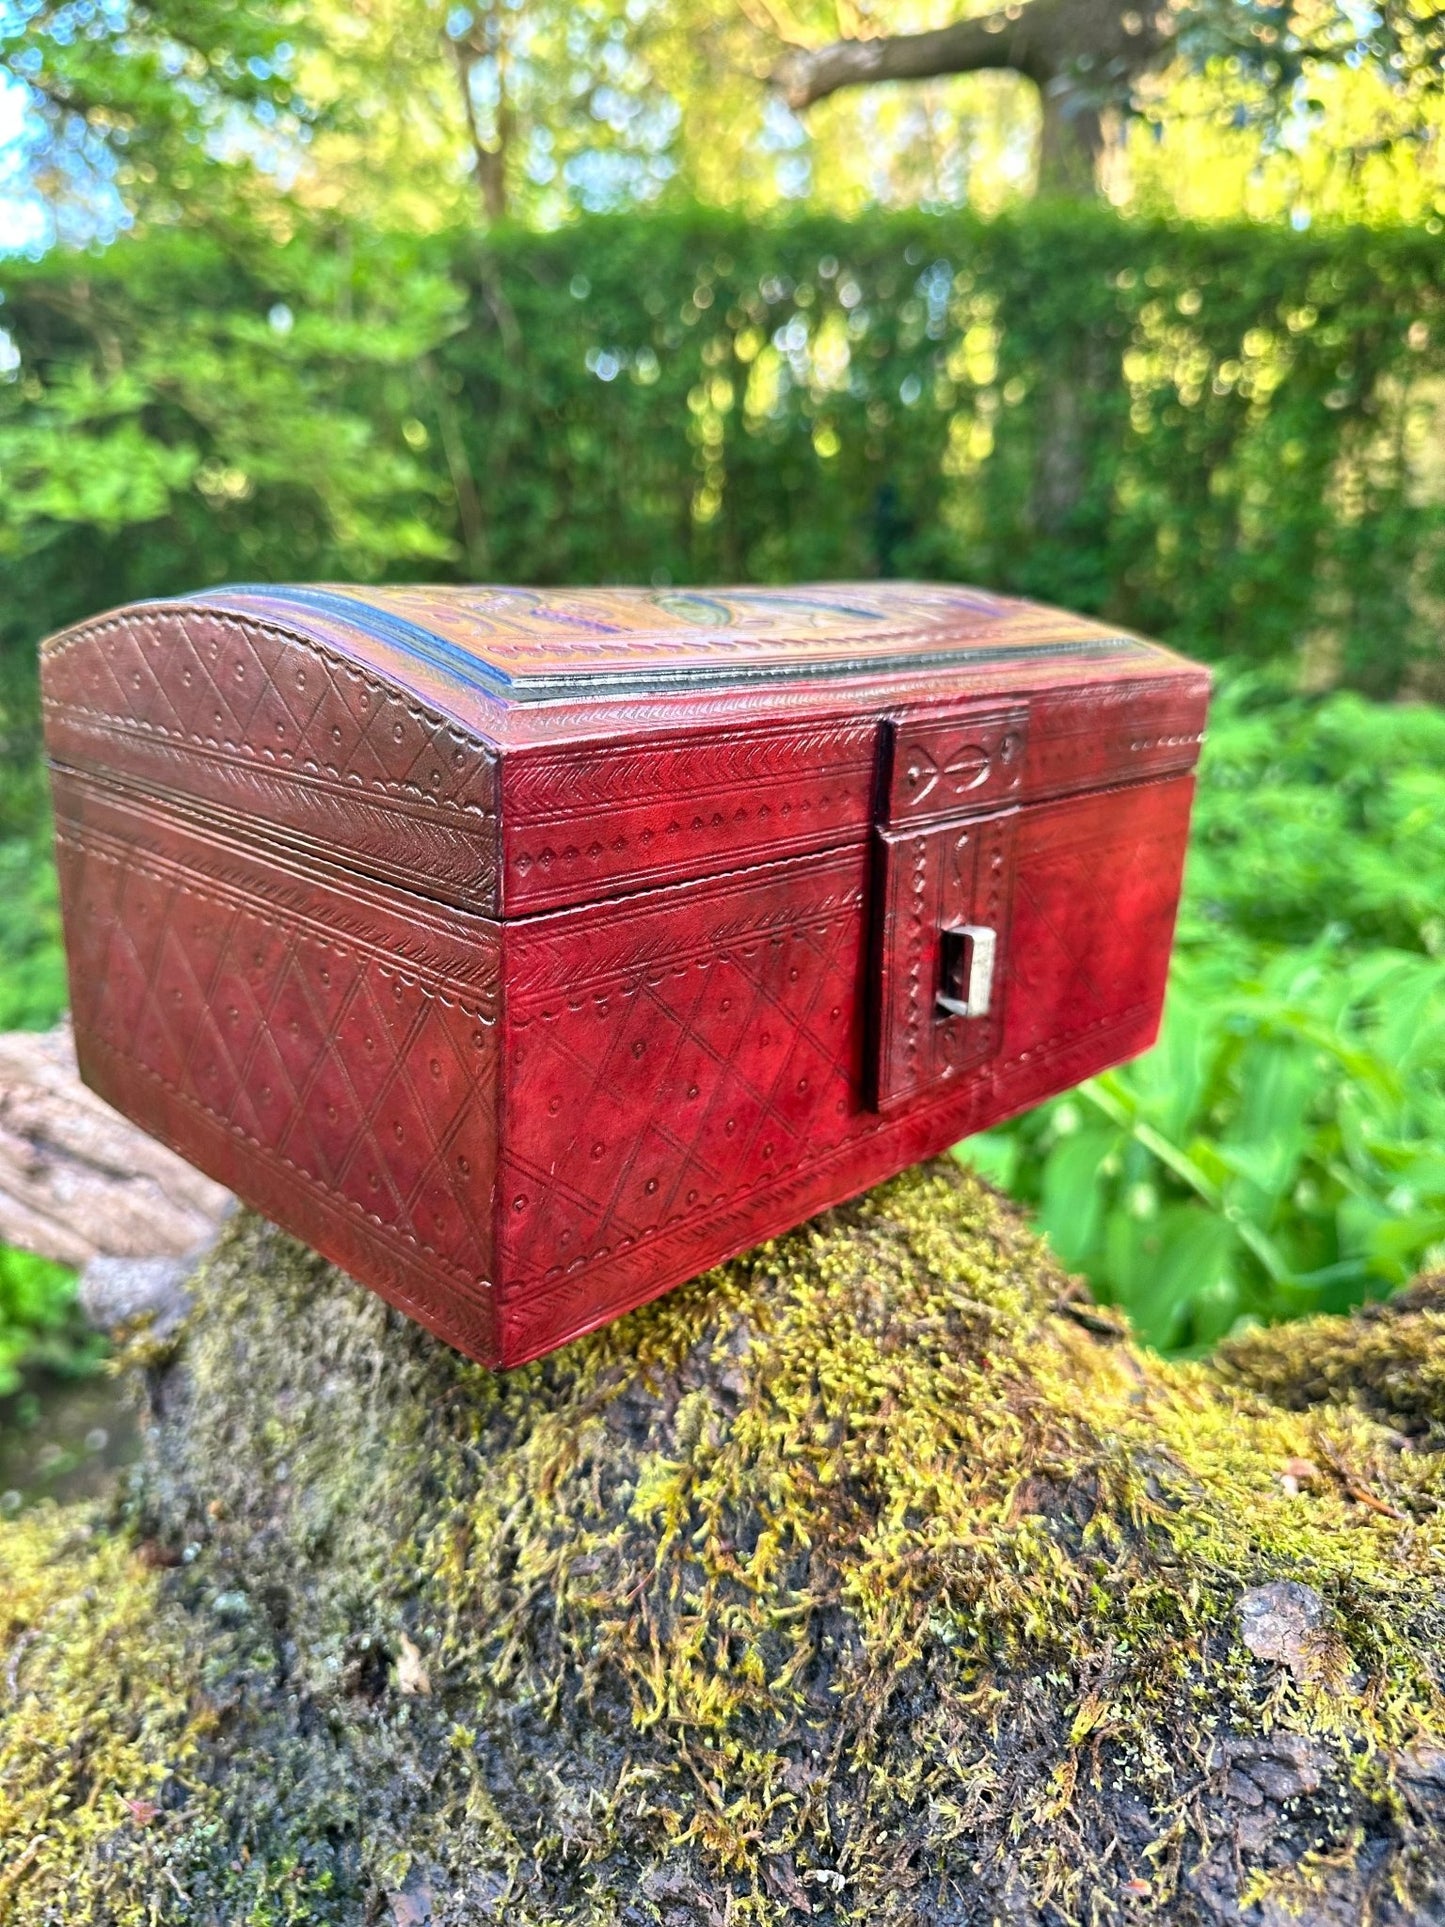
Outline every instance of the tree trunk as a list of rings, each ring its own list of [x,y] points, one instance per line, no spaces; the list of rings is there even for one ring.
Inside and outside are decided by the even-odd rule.
[[[1105,146],[1102,118],[1097,105],[1080,98],[1063,76],[1056,76],[1039,86],[1042,113],[1037,176],[1038,193],[1059,198],[1090,199],[1097,198],[1100,166]]]
[[[151,1438],[140,1485],[112,1521],[41,1512],[0,1527],[0,1914],[8,1923],[169,1921],[709,1927],[804,1920],[889,1927],[1171,1920],[1197,1927],[1440,1920],[1445,1903],[1441,1562],[1445,1535],[1445,1279],[1388,1308],[1244,1338],[1213,1365],[1164,1365],[1083,1298],[1008,1206],[946,1160],[906,1176],[533,1366],[501,1378],[466,1363],[272,1229],[243,1217],[195,1280],[195,1307],[174,1350],[142,1349]]]
[[[446,38],[455,62],[469,140],[473,151],[474,166],[485,215],[489,226],[504,220],[508,212],[506,163],[512,125],[511,107],[507,98],[500,40],[495,48],[487,46],[485,38],[459,41]],[[497,59],[499,75],[499,94],[496,141],[490,145],[483,137],[472,90],[472,69],[489,54]],[[474,33],[499,32],[488,14]]]

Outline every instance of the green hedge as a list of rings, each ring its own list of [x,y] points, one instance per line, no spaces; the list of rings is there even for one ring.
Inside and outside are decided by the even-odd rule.
[[[757,224],[732,214],[600,218],[555,233],[405,242],[344,232],[299,236],[280,248],[171,234],[9,270],[3,309],[18,365],[0,388],[0,551],[7,562],[6,634],[20,644],[72,616],[128,596],[235,577],[482,577],[536,582],[909,575],[973,579],[1105,613],[1209,655],[1263,660],[1311,649],[1321,672],[1388,695],[1438,651],[1445,578],[1445,309],[1438,238],[1408,230],[1317,233],[1124,221],[1105,211],[1034,208],[999,221],[889,214]]]

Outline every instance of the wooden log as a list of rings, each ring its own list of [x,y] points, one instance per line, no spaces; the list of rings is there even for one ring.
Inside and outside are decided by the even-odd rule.
[[[180,1340],[139,1353],[151,1409],[147,1464],[121,1518],[48,1512],[0,1526],[0,1916],[8,1924],[246,1921],[576,1927],[1064,1927],[1064,1923],[1394,1927],[1445,1916],[1445,1280],[1424,1281],[1399,1306],[1240,1339],[1212,1364],[1161,1362],[1085,1299],[1002,1201],[946,1161],[906,1176],[539,1363],[500,1378],[466,1362],[265,1224],[240,1217],[203,1268]]]
[[[77,1267],[96,1257],[144,1259],[184,1256],[208,1242],[230,1202],[227,1192],[124,1118],[81,1084],[68,1024],[46,1033],[0,1032],[0,1242]]]

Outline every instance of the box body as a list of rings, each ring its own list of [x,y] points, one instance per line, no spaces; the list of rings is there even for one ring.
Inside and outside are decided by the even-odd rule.
[[[115,1106],[465,1352],[494,1366],[522,1363],[902,1167],[1148,1046],[1159,1021],[1207,692],[1204,673],[1154,646],[1058,612],[945,586],[871,584],[786,591],[231,590],[119,611],[48,642],[42,669],[77,1050],[85,1079]]]

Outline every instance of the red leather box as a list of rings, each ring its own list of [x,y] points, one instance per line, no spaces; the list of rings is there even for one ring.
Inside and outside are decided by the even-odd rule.
[[[42,670],[76,1040],[84,1078],[111,1103],[464,1352],[495,1366],[531,1359],[815,1211],[1150,1044],[1160,1014],[1208,686],[1204,672],[1155,646],[1088,620],[953,585],[872,584],[725,591],[241,588],[134,606],[71,629],[44,645]]]

